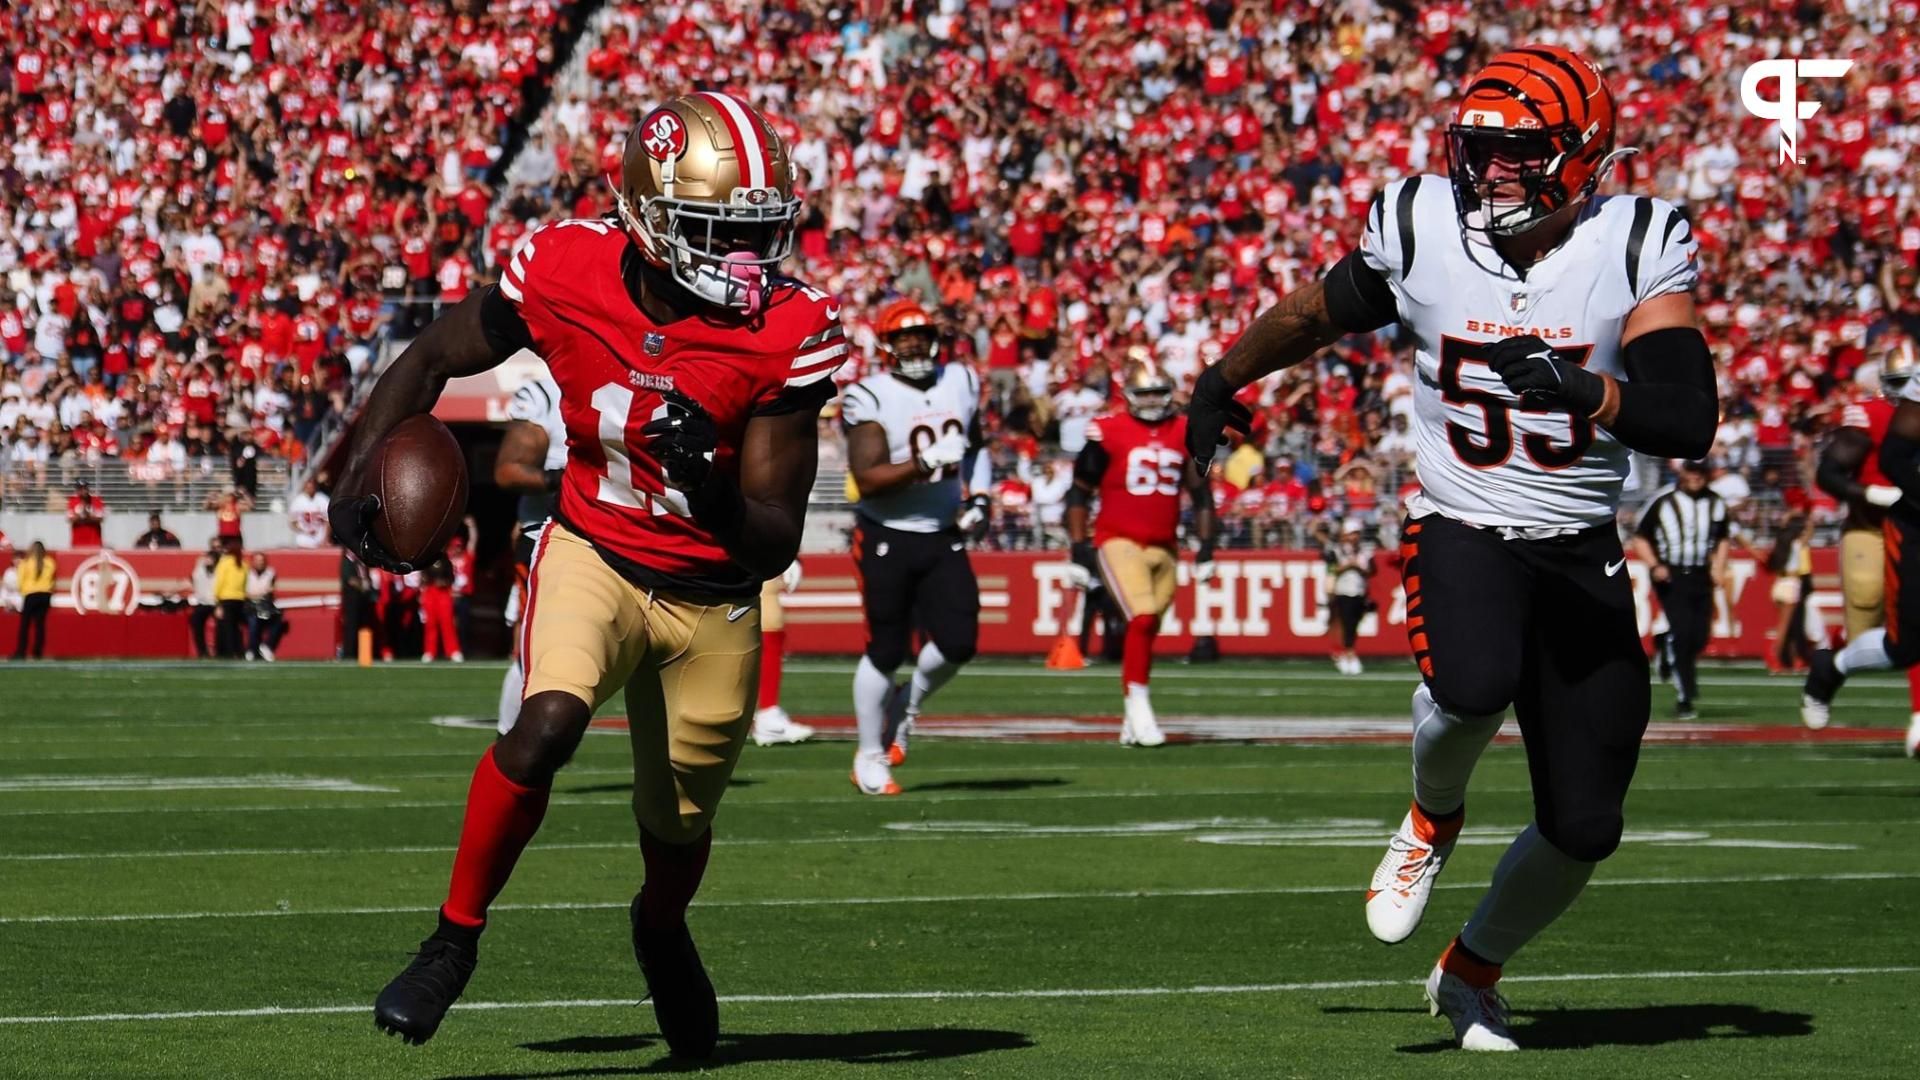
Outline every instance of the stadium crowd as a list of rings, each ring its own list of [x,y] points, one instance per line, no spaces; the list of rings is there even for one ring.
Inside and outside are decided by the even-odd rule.
[[[81,8],[22,6],[0,21],[12,131],[0,144],[0,349],[0,457],[28,464],[61,454],[193,455],[246,428],[270,452],[297,454],[328,414],[345,408],[351,376],[384,324],[404,336],[425,310],[407,298],[455,299],[494,271],[534,223],[608,212],[607,184],[638,108],[694,86],[748,95],[786,129],[808,193],[797,272],[843,298],[850,334],[872,358],[871,314],[901,292],[938,306],[952,331],[952,351],[987,372],[1004,543],[1025,544],[1057,518],[1071,456],[1125,365],[1151,360],[1182,383],[1224,350],[1259,309],[1348,250],[1373,194],[1397,174],[1445,170],[1443,130],[1460,77],[1496,50],[1533,39],[1580,49],[1606,70],[1621,104],[1620,144],[1634,147],[1611,188],[1658,194],[1687,208],[1703,252],[1699,305],[1721,366],[1725,421],[1711,463],[1741,525],[1760,543],[1793,511],[1837,512],[1807,481],[1809,451],[1850,398],[1869,391],[1882,354],[1920,329],[1920,208],[1910,176],[1920,132],[1920,2],[1831,0],[1790,5],[1527,3],[1476,14],[1467,4],[1128,3],[1072,6],[1060,0],[873,4],[613,1],[604,35],[586,40],[585,79],[560,88],[497,201],[488,185],[510,115],[552,63],[570,8],[541,0],[470,8],[428,3],[286,7],[111,1]],[[1256,435],[1224,464],[1219,487],[1234,543],[1305,542],[1346,517],[1389,513],[1411,478],[1411,355],[1389,332],[1345,341],[1322,360],[1259,387]],[[1741,110],[1737,78],[1748,63],[1778,54],[1853,57],[1846,80],[1816,85],[1824,107],[1800,136],[1801,163],[1777,163],[1777,129]]]
[[[483,181],[503,152],[511,121],[541,87],[576,11],[568,0],[521,0],[499,5],[452,5],[429,0],[363,5],[334,0],[279,5],[248,0],[96,0],[83,4],[9,4],[0,21],[0,261],[0,470],[13,489],[46,489],[48,466],[125,458],[139,477],[164,480],[198,462],[257,452],[297,458],[350,399],[352,374],[366,366],[383,325],[416,322],[422,299],[463,295],[471,275],[466,243],[484,222],[492,193]]]

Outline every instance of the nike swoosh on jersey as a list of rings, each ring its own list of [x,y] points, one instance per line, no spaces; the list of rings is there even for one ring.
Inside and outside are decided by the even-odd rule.
[[[1618,572],[1625,564],[1626,560],[1623,558],[1622,560],[1610,563],[1605,567],[1606,576],[1610,577],[1615,576]]]

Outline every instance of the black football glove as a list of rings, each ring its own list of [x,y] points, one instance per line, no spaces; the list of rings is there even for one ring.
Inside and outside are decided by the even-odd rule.
[[[986,537],[991,520],[991,500],[986,494],[974,494],[967,499],[956,519],[956,524],[959,529],[970,541],[978,543]]]
[[[650,421],[641,430],[648,452],[660,465],[670,486],[682,492],[696,492],[704,485],[710,475],[719,438],[718,426],[705,408],[692,398],[677,390],[668,390],[661,393],[668,407],[667,416]]]
[[[1206,368],[1197,379],[1187,409],[1186,448],[1200,475],[1205,476],[1219,447],[1227,445],[1225,434],[1229,428],[1245,436],[1250,432],[1252,417],[1251,411],[1234,397],[1236,390],[1226,381],[1217,364]]]
[[[1489,346],[1486,353],[1488,364],[1510,390],[1530,406],[1565,407],[1583,417],[1591,417],[1602,406],[1605,396],[1605,382],[1602,377],[1560,357],[1554,348],[1534,334],[1505,338]]]
[[[1072,543],[1070,551],[1070,558],[1073,563],[1085,569],[1097,580],[1099,576],[1098,556],[1097,551],[1091,540],[1082,540]]]
[[[335,497],[331,500],[328,511],[331,530],[335,541],[366,565],[399,574],[412,573],[416,567],[399,559],[384,549],[372,531],[372,522],[382,508],[377,495]]]

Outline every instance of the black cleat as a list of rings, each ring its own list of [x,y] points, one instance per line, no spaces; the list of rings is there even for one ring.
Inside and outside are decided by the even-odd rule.
[[[1830,719],[1830,704],[1846,678],[1836,669],[1833,650],[1821,649],[1813,652],[1803,691],[1801,716],[1805,726],[1812,730],[1820,730],[1827,726]]]
[[[377,1027],[413,1045],[423,1044],[435,1034],[449,1008],[461,996],[477,963],[478,928],[470,928],[451,922],[442,913],[437,930],[423,942],[410,965],[389,983],[375,1001],[374,1016]]]
[[[644,927],[638,894],[630,907],[634,950],[652,1001],[659,1030],[673,1055],[690,1058],[711,1057],[718,1039],[718,1011],[715,991],[701,961],[688,928],[684,924],[664,931]]]

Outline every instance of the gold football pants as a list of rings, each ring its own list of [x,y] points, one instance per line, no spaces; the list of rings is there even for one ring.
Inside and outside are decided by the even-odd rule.
[[[757,600],[708,605],[690,602],[638,588],[609,567],[583,538],[552,522],[538,542],[529,573],[529,600],[521,625],[527,696],[553,690],[571,694],[595,710],[624,686],[635,771],[633,809],[639,825],[668,843],[687,843],[705,832],[725,790],[750,727],[757,685],[761,632]]]

